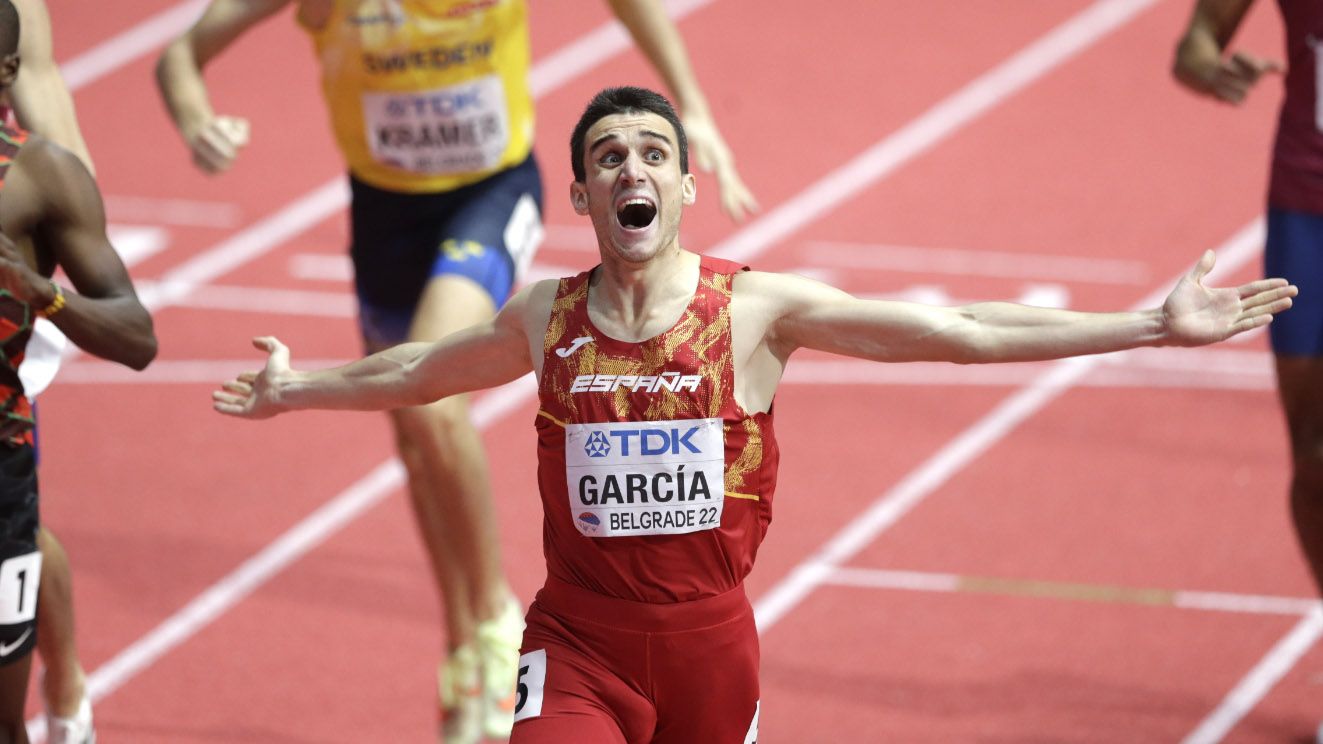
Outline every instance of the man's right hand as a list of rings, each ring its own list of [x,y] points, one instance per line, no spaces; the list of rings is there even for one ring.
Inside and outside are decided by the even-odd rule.
[[[1242,52],[1237,52],[1222,60],[1205,80],[1205,93],[1230,104],[1240,104],[1260,78],[1265,74],[1283,73],[1284,67],[1279,61],[1261,58]]]
[[[229,169],[237,157],[240,149],[249,142],[249,124],[246,119],[228,116],[217,116],[187,138],[194,162],[200,169],[213,174],[224,172]]]
[[[220,413],[248,419],[263,419],[272,417],[286,410],[280,399],[278,384],[280,380],[290,375],[289,349],[274,337],[258,337],[253,339],[254,347],[267,352],[268,356],[265,366],[261,371],[241,373],[236,379],[223,383],[222,388],[213,392],[213,408]]]

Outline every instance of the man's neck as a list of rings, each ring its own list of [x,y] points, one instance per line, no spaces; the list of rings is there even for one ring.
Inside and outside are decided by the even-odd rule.
[[[590,287],[589,311],[595,323],[612,336],[621,340],[632,341],[650,338],[667,329],[677,321],[695,292],[698,280],[700,256],[677,248],[675,252],[657,256],[642,265],[604,260]]]

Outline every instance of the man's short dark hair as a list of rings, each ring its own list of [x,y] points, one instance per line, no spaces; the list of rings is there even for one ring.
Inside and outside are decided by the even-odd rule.
[[[17,10],[10,0],[0,0],[0,58],[13,54],[17,51],[20,29],[19,16]]]
[[[584,164],[585,140],[588,129],[599,120],[611,115],[644,112],[655,114],[669,122],[674,130],[678,141],[681,173],[689,174],[687,138],[679,117],[671,103],[663,96],[653,91],[641,87],[624,86],[604,89],[594,96],[585,109],[574,129],[571,138],[571,160],[575,181],[582,183],[587,178]]]

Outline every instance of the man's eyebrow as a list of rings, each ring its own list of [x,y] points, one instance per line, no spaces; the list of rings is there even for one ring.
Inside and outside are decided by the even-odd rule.
[[[596,150],[599,146],[608,141],[621,139],[617,133],[612,132],[605,134],[592,142],[589,147],[589,151]]]
[[[668,145],[672,145],[672,140],[662,133],[650,130],[644,130],[642,134],[658,139],[664,142]]]
[[[588,149],[590,152],[595,150],[601,145],[609,141],[621,139],[620,135],[614,132],[610,132],[601,136],[592,142]],[[660,140],[668,145],[673,146],[672,140],[662,133],[651,130],[644,130],[640,133],[646,136]]]

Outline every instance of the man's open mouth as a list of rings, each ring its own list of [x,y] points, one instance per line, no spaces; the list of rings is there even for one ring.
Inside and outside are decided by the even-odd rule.
[[[652,202],[643,198],[632,198],[624,201],[617,207],[617,219],[620,225],[627,229],[639,229],[649,226],[657,215],[657,209]]]

